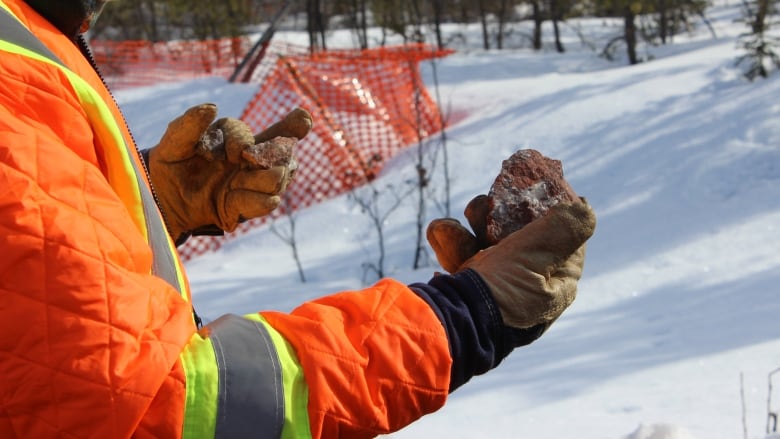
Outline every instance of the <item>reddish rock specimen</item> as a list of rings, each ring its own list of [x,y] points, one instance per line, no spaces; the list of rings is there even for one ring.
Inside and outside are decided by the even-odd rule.
[[[502,169],[491,187],[488,195],[490,208],[487,217],[487,240],[491,245],[496,243],[513,232],[523,227],[532,221],[545,215],[549,208],[561,202],[578,202],[579,198],[564,178],[561,162],[544,156],[536,150],[524,149],[516,152],[502,163]]]
[[[276,166],[286,166],[293,172],[298,166],[294,152],[298,139],[285,137],[276,137],[265,142],[259,143],[241,152],[242,156],[246,161],[259,168],[264,169],[269,169]]]

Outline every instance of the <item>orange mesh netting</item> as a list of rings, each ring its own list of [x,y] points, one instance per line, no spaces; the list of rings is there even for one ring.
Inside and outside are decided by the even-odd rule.
[[[246,38],[227,38],[218,40],[196,41],[176,41],[155,43],[147,41],[110,41],[94,40],[90,42],[93,55],[108,85],[114,89],[152,85],[164,82],[171,82],[210,76],[229,77],[250,49],[250,41]]]
[[[302,208],[344,193],[373,179],[381,170],[386,161],[400,151],[441,130],[442,124],[438,107],[426,91],[419,70],[419,62],[451,53],[420,44],[361,50],[340,50],[309,54],[306,49],[296,46],[273,44],[264,49],[262,60],[246,63],[249,67],[236,78],[260,84],[257,92],[240,117],[257,132],[277,121],[294,108],[300,106],[311,112],[314,122],[313,131],[299,143],[296,153],[299,165],[295,180],[287,189],[285,202],[271,217]],[[114,53],[132,53],[130,61],[98,58],[97,53],[108,54],[108,50],[96,50],[96,58],[101,65],[122,65],[122,70],[106,70],[106,80],[113,86],[145,85],[173,78],[195,78],[202,73],[186,72],[176,63],[185,62],[197,72],[207,66],[211,75],[230,77],[241,60],[236,53],[249,50],[249,45],[239,39],[208,43],[217,53],[207,55],[208,50],[200,47],[188,55],[168,53],[164,48],[129,44],[128,49],[112,49]],[[265,222],[269,218],[259,218],[242,223],[236,231],[221,237],[193,237],[179,249],[184,260],[219,248],[224,242]],[[163,71],[159,79],[152,79],[153,71]],[[145,62],[153,63],[146,67],[137,65]],[[175,64],[166,68],[166,61]]]

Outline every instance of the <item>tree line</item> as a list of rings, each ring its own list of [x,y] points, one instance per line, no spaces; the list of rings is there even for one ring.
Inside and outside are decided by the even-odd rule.
[[[583,17],[607,17],[621,19],[624,30],[598,50],[609,59],[619,50],[624,50],[629,63],[635,64],[642,61],[636,50],[639,43],[666,44],[678,33],[688,31],[694,18],[709,25],[705,12],[711,0],[390,0],[290,0],[287,10],[297,28],[308,32],[311,51],[327,50],[327,32],[336,28],[352,30],[360,48],[385,44],[390,35],[401,36],[404,41],[432,40],[442,49],[450,44],[441,28],[448,23],[480,23],[482,31],[482,46],[486,49],[504,49],[513,23],[524,21],[532,23],[531,32],[523,37],[534,50],[543,49],[543,39],[552,40],[557,51],[562,52],[566,50],[561,40],[560,25],[569,19]],[[107,39],[165,41],[176,39],[213,39],[238,36],[256,32],[269,22],[286,2],[278,0],[138,0],[131,2],[111,2],[93,31],[93,37]],[[765,64],[780,63],[775,50],[779,42],[769,32],[780,0],[741,0],[745,12],[746,32],[741,41],[755,76],[766,76]],[[369,28],[380,28],[382,37],[377,41],[369,41]],[[543,36],[543,23],[552,23],[552,36]]]

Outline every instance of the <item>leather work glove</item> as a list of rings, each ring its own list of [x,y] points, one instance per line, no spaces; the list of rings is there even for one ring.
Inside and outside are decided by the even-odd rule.
[[[483,194],[476,197],[469,202],[464,213],[474,234],[470,232],[455,219],[451,218],[442,218],[432,221],[427,228],[427,239],[432,247],[441,266],[449,273],[456,273],[465,261],[472,257],[480,250],[487,248],[489,244],[487,238],[487,217],[490,209],[488,196]]]
[[[179,244],[192,234],[219,234],[233,231],[241,221],[269,214],[281,203],[280,195],[287,187],[297,166],[292,152],[294,145],[308,133],[312,126],[311,116],[303,109],[295,109],[282,120],[255,136],[244,122],[231,118],[222,118],[214,122],[218,108],[213,104],[201,104],[189,109],[181,116],[171,122],[158,145],[148,151],[147,162],[153,186],[157,194],[170,236]],[[271,145],[289,151],[284,160],[271,163],[258,159],[258,147]]]
[[[480,241],[479,235],[484,236],[487,212],[486,198],[480,196],[471,201],[465,215],[478,236],[474,235],[454,219],[436,219],[428,226],[427,237],[443,267],[452,273],[470,268],[478,273],[488,286],[499,307],[504,322],[507,326],[524,329],[543,324],[545,331],[575,299],[578,280],[582,274],[585,252],[585,243],[594,232],[596,223],[595,214],[585,199],[580,203],[562,203],[552,207],[545,216],[534,221],[508,236],[492,247],[485,248],[485,241]]]

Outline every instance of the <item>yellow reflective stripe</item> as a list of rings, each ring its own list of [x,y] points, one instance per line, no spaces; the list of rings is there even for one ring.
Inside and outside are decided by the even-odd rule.
[[[284,390],[285,421],[282,433],[282,439],[296,439],[311,438],[310,424],[308,414],[308,387],[303,374],[303,370],[293,348],[281,334],[277,331],[259,314],[251,314],[244,317],[262,324],[270,335],[275,347],[281,364]]]
[[[220,371],[212,338],[219,330],[208,325],[198,333],[194,334],[180,357],[185,371],[186,394],[183,427],[183,439],[214,438],[218,430],[218,419],[227,414],[220,415],[220,407],[225,405],[226,401],[220,401],[221,386],[230,386],[230,383],[220,382],[229,371]],[[285,439],[311,439],[311,434],[308,413],[308,388],[303,374],[303,370],[291,345],[259,314],[251,314],[243,316],[243,318],[261,325],[269,335],[281,367],[284,404],[284,421],[280,438]],[[271,400],[274,395],[256,394],[258,400]],[[258,419],[268,418],[269,413],[254,413]],[[255,431],[258,437],[267,437],[269,431]],[[231,385],[252,386],[251,382],[232,383]],[[260,352],[264,348],[259,345],[252,348]],[[250,367],[254,364],[244,364],[243,367]],[[258,388],[262,388],[261,383],[256,383]],[[239,320],[238,316],[231,317]],[[269,429],[274,428],[268,424]]]
[[[199,333],[195,333],[182,353],[180,357],[185,372],[186,394],[182,439],[191,439],[213,438],[215,434],[219,389],[219,374],[216,361],[214,348],[210,339],[204,337]]]
[[[78,96],[85,111],[92,122],[96,120],[104,123],[91,123],[94,133],[103,149],[108,171],[108,181],[125,205],[137,226],[154,250],[155,263],[172,267],[174,273],[163,273],[159,270],[154,273],[165,278],[179,291],[184,299],[189,301],[187,284],[175,245],[165,229],[152,196],[148,193],[146,205],[141,191],[148,191],[148,187],[140,187],[143,182],[142,171],[138,168],[143,166],[135,161],[131,152],[111,111],[100,95],[84,80],[68,69],[61,68],[66,74]],[[158,228],[149,222],[159,221]],[[159,232],[150,237],[150,233],[155,229]],[[175,280],[168,277],[175,275]],[[148,211],[143,207],[149,205]],[[164,257],[166,261],[161,262]]]
[[[172,266],[176,279],[166,279],[179,291],[185,300],[189,302],[189,293],[182,265],[178,257],[175,245],[165,229],[150,192],[148,195],[151,213],[158,218],[150,218],[144,208],[144,201],[141,192],[150,190],[139,185],[144,180],[138,167],[144,166],[135,161],[138,155],[132,154],[110,109],[96,90],[83,79],[65,67],[59,66],[68,78],[81,101],[82,105],[90,120],[98,120],[104,123],[92,123],[91,125],[103,149],[108,171],[108,181],[123,201],[140,231],[155,250],[155,260],[165,257]],[[159,220],[159,227],[149,226],[148,221]],[[153,228],[161,232],[150,239],[149,234]],[[159,239],[164,241],[165,250],[159,249]]]
[[[108,181],[124,202],[139,229],[143,232],[144,236],[148,241],[148,233],[138,181],[132,165],[132,157],[130,157],[120,130],[114,121],[112,113],[106,104],[87,82],[68,69],[60,68],[66,75],[79,96],[82,106],[92,120],[99,120],[106,123],[91,124],[95,134],[103,148],[108,174]]]
[[[125,145],[120,129],[116,124],[109,108],[99,95],[88,83],[73,72],[49,58],[28,49],[0,40],[1,47],[8,52],[28,57],[55,67],[65,74],[76,92],[85,111],[91,117],[97,117],[106,124],[91,124],[94,132],[104,150],[108,168],[108,176],[109,182],[124,202],[135,223],[148,240],[142,203],[137,180],[133,178],[127,178],[128,175],[135,175],[130,160],[128,148],[108,148],[109,145]],[[4,9],[11,11],[4,3],[0,2]],[[117,156],[108,152],[118,152]]]

